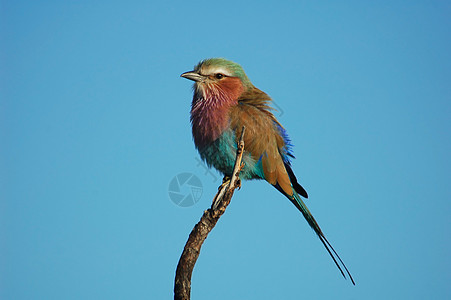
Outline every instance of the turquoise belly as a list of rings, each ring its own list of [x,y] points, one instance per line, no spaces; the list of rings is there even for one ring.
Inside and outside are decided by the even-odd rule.
[[[225,132],[217,139],[209,145],[198,149],[201,158],[206,162],[209,167],[213,167],[224,175],[228,176],[232,176],[233,168],[235,163],[237,146],[236,143],[235,134],[230,130]],[[257,161],[251,157],[250,153],[245,150],[243,157],[244,167],[240,174],[240,179],[260,179],[264,178],[262,173],[261,160]]]

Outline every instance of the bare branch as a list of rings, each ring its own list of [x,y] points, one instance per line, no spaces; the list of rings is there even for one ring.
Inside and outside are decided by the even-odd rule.
[[[200,220],[194,227],[189,236],[177,266],[175,279],[174,292],[174,300],[189,300],[190,298],[192,271],[200,253],[201,246],[209,233],[214,227],[219,219],[225,211],[231,200],[235,189],[240,186],[239,174],[243,166],[241,163],[244,150],[244,137],[245,127],[243,126],[239,142],[238,141],[236,159],[234,168],[231,179],[224,178],[223,183],[218,189],[218,191],[214,198],[210,209],[205,210]]]

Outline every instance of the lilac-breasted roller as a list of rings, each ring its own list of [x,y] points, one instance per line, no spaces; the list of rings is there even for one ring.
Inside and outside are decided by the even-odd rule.
[[[245,150],[243,157],[244,167],[240,174],[240,179],[264,179],[288,198],[304,216],[310,226],[315,232],[325,247],[342,274],[346,278],[342,265],[354,285],[354,280],[343,262],[327,239],[301,197],[308,197],[307,192],[298,182],[292,170],[290,160],[293,156],[291,142],[284,127],[279,123],[273,114],[270,106],[271,98],[253,85],[240,65],[231,61],[221,58],[211,58],[199,62],[192,71],[184,73],[180,76],[194,81],[194,93],[191,109],[192,132],[195,145],[201,156],[208,166],[212,166],[225,175],[231,177],[234,165],[238,140],[243,126],[247,127],[244,138]]]

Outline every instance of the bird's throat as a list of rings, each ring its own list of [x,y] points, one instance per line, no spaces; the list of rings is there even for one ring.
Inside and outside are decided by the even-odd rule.
[[[216,140],[229,126],[229,113],[230,107],[237,104],[237,101],[230,98],[224,95],[212,93],[204,95],[203,93],[195,93],[192,104],[191,113],[192,132],[195,144],[197,148],[203,148]]]

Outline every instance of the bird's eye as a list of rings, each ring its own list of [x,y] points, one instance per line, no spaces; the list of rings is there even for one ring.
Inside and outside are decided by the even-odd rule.
[[[214,75],[216,79],[221,79],[226,75],[224,75],[220,73],[217,73]]]

